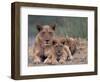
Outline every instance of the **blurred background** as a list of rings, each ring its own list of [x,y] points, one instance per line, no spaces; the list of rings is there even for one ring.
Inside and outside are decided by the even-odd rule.
[[[56,34],[58,35],[65,36],[68,35],[66,36],[78,37],[87,39],[87,33],[88,35],[87,31],[88,33],[87,24],[88,22],[87,17],[69,17],[65,16],[67,17],[61,16],[47,16],[33,15],[28,15],[28,37],[31,38],[35,38],[36,34],[38,33],[36,27],[37,24],[45,25],[46,23],[46,25],[49,24],[56,24]]]

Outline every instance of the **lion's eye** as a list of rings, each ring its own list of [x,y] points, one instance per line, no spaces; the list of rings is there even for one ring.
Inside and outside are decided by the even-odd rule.
[[[43,35],[46,33],[44,32],[40,33]]]
[[[48,33],[51,35],[53,35],[53,33],[51,32]]]

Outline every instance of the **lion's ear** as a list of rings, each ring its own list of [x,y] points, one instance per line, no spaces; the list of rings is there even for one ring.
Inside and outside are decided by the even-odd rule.
[[[50,25],[53,30],[55,30],[56,24],[52,25]]]
[[[42,29],[42,25],[37,24],[39,25],[37,25],[37,30],[40,32]]]

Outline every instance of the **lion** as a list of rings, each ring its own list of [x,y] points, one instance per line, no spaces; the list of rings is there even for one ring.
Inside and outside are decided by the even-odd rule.
[[[57,62],[54,56],[56,55],[53,54],[49,52],[51,51],[52,53],[51,49],[52,51],[52,41],[55,35],[55,25],[37,25],[38,34],[36,36],[33,48],[33,62],[36,64],[42,63],[41,62],[54,64],[57,63]]]
[[[76,39],[72,37],[67,37],[66,40],[66,45],[70,47],[69,48],[71,52],[72,55],[76,52],[78,43],[77,39]]]

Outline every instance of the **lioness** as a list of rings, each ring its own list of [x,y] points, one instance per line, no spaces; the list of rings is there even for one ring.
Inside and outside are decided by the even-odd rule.
[[[38,63],[45,62],[46,64],[47,60],[44,59],[47,59],[47,56],[49,60],[51,56],[53,58],[55,58],[53,56],[55,55],[53,54],[48,53],[50,54],[47,53],[50,52],[51,48],[52,44],[51,46],[53,38],[55,35],[55,25],[37,25],[38,34],[37,35],[35,39],[34,45],[33,48],[33,62],[36,64],[40,64]],[[55,63],[57,61],[54,59],[52,59],[53,61],[51,62]]]

